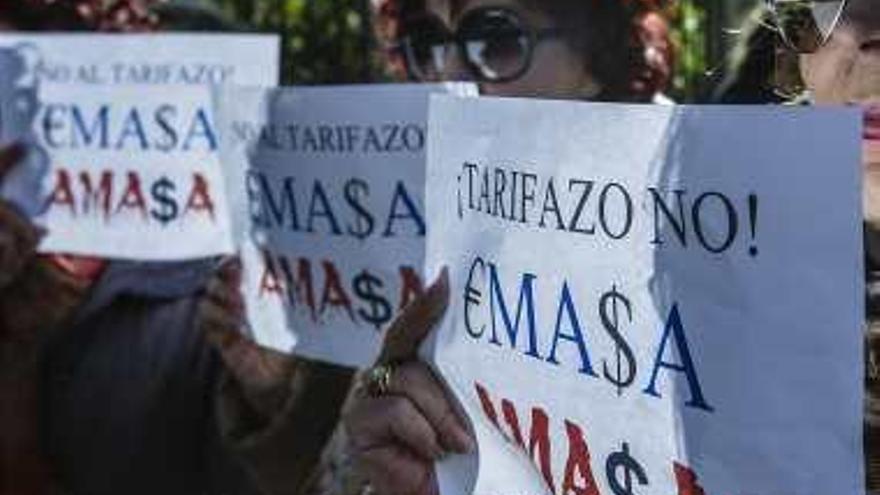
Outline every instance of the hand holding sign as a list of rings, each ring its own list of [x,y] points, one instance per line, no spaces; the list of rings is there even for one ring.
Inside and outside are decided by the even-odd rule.
[[[297,362],[294,358],[260,347],[243,335],[240,330],[246,324],[243,298],[239,290],[241,275],[241,261],[233,258],[225,263],[208,284],[205,294],[200,303],[198,313],[199,327],[206,337],[218,350],[224,363],[239,385],[248,404],[265,419],[271,418],[281,410],[288,398],[290,389],[289,383]]]
[[[384,381],[380,384],[368,384],[368,394],[359,394],[345,415],[345,423],[348,430],[356,459],[364,468],[374,487],[379,493],[398,494],[426,494],[436,491],[432,463],[449,451],[467,453],[473,449],[473,441],[454,409],[448,396],[430,369],[415,358],[419,345],[444,315],[449,301],[448,275],[445,270],[440,277],[425,293],[406,308],[388,330],[381,353],[373,373],[384,374]]]
[[[40,228],[33,225],[16,211],[9,203],[0,200],[0,289],[6,289],[21,272],[28,261],[34,257],[37,245],[43,234]],[[0,150],[0,185],[4,179],[20,162],[24,158],[26,151],[22,145],[13,145]]]

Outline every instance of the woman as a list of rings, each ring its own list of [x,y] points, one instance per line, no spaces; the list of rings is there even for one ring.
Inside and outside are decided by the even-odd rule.
[[[880,492],[880,109],[877,105],[880,100],[880,11],[873,0],[851,0],[845,1],[806,2],[769,2],[786,49],[800,55],[800,72],[806,92],[803,99],[817,105],[842,105],[859,106],[864,109],[863,160],[866,272],[868,292],[867,297],[865,444],[867,487],[870,493]]]
[[[220,304],[236,315],[241,303],[219,288],[236,285],[241,270],[235,262],[226,262],[215,276],[216,260],[188,263],[130,263],[35,254],[40,232],[8,202],[0,200],[0,404],[0,495],[28,495],[60,492],[92,495],[124,493],[207,494],[295,493],[307,477],[336,421],[338,404],[343,399],[351,377],[347,370],[291,359],[256,347],[215,311]],[[138,31],[162,28],[162,21],[137,0],[29,0],[4,7],[0,13],[0,29]],[[25,150],[15,146],[0,152],[0,181],[19,164]]]
[[[864,156],[867,278],[868,282],[868,312],[865,433],[867,484],[869,492],[880,493],[880,106],[880,13],[874,0],[825,1],[813,2],[788,0],[768,2],[787,49],[800,53],[800,70],[809,101],[819,105],[858,105],[865,109]],[[441,278],[428,294],[398,320],[379,365],[372,370],[366,383],[368,395],[352,408],[346,420],[355,444],[361,446],[361,456],[376,486],[391,493],[425,493],[431,490],[430,460],[436,459],[444,448],[463,450],[470,446],[456,441],[466,431],[459,421],[451,421],[451,408],[439,386],[422,364],[414,361],[411,351],[441,316],[448,296],[445,278]],[[422,388],[430,386],[430,392],[416,389],[416,382]],[[380,400],[394,404],[379,406]],[[393,367],[387,363],[402,363]]]
[[[467,79],[478,82],[484,95],[515,96],[612,101],[649,101],[665,88],[654,87],[651,82],[668,81],[668,77],[645,77],[645,69],[653,67],[668,75],[669,67],[657,62],[657,49],[641,44],[653,37],[642,35],[637,28],[652,25],[641,6],[617,0],[429,0],[425,2],[406,1],[379,6],[384,17],[379,32],[390,38],[390,51],[412,80],[422,81]],[[443,314],[449,297],[445,274],[403,312],[389,329],[383,351],[375,367],[365,374],[361,390],[348,407],[344,420],[356,461],[362,466],[375,490],[384,495],[431,493],[436,487],[432,475],[432,463],[448,452],[470,452],[475,447],[462,419],[458,417],[447,394],[430,369],[416,358],[416,348]]]
[[[873,0],[848,0],[828,3],[820,6],[828,11],[816,11],[809,17],[813,22],[798,21],[806,13],[775,6],[782,32],[789,48],[801,53],[800,60],[801,73],[810,100],[817,105],[860,105],[865,111],[863,140],[864,188],[863,205],[865,217],[866,243],[865,247],[868,289],[867,306],[865,442],[866,453],[867,487],[870,492],[880,491],[880,109],[877,105],[880,100],[880,11]]]

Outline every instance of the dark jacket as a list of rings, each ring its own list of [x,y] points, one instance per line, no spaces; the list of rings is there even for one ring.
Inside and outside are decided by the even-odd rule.
[[[41,386],[42,440],[59,485],[72,493],[85,495],[152,494],[249,494],[257,492],[242,466],[223,445],[217,422],[213,396],[223,370],[217,356],[194,328],[196,297],[211,272],[213,262],[153,265],[113,263],[99,280],[71,326],[54,337],[44,357]]]

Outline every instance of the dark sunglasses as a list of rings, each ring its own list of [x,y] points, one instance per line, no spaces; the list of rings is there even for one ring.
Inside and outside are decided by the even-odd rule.
[[[765,0],[768,8],[772,14],[778,31],[784,43],[791,49],[801,53],[813,53],[826,44],[840,21],[846,6],[846,0]]]
[[[396,49],[402,53],[409,76],[417,81],[436,81],[442,79],[446,72],[451,51],[456,50],[470,71],[473,79],[480,82],[502,83],[516,80],[530,68],[536,45],[543,40],[559,37],[562,33],[559,29],[536,29],[528,26],[518,14],[510,9],[498,7],[485,7],[470,11],[460,20],[454,33],[436,16],[426,15],[404,20]]]

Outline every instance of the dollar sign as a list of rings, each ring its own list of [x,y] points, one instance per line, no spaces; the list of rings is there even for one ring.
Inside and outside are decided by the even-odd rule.
[[[370,211],[366,208],[362,202],[364,197],[369,196],[369,185],[361,179],[351,179],[346,184],[344,188],[345,199],[357,215],[354,225],[349,225],[348,230],[350,235],[360,240],[364,240],[371,235],[374,229],[375,223],[374,219]]]
[[[179,213],[178,205],[172,194],[176,188],[173,182],[165,176],[152,185],[151,192],[153,199],[158,204],[158,208],[151,209],[150,213],[152,217],[164,226],[176,219]]]
[[[633,474],[635,474],[636,479],[641,486],[648,486],[648,480],[645,472],[642,466],[629,454],[629,444],[624,441],[621,452],[616,452],[609,456],[606,462],[606,475],[608,480],[609,486],[615,495],[635,495],[633,488]],[[618,471],[622,469],[623,480],[618,479]]]
[[[634,355],[630,347],[620,332],[620,324],[618,310],[618,303],[622,303],[630,322],[632,322],[632,310],[630,301],[616,290],[616,286],[613,286],[612,291],[605,294],[601,297],[599,305],[600,316],[603,326],[614,341],[616,346],[616,374],[609,372],[608,361],[603,361],[603,371],[605,378],[617,387],[618,396],[622,395],[623,389],[629,387],[634,381],[637,369]],[[627,371],[625,376],[622,369],[624,359],[626,361]]]
[[[380,279],[365,270],[354,279],[354,289],[357,296],[369,306],[369,311],[362,309],[358,309],[358,313],[363,320],[375,326],[378,331],[384,323],[390,321],[392,314],[392,309],[390,304],[387,299],[378,292],[384,285]]]

